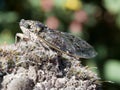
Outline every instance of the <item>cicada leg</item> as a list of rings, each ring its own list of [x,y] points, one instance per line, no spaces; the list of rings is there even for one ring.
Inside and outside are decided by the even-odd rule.
[[[16,34],[16,36],[15,36],[15,45],[19,41],[19,39],[21,40],[24,40],[26,41],[30,39],[25,34],[19,33]],[[20,38],[18,39],[18,38]]]

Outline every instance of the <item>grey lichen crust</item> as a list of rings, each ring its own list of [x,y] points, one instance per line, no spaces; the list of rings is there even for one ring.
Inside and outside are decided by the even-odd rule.
[[[45,45],[35,43],[30,40],[26,41],[20,41],[19,43],[7,46],[0,47],[0,53],[1,71],[1,75],[5,73],[7,74],[0,77],[4,79],[1,82],[1,90],[97,90],[99,86],[99,83],[97,83],[99,80],[98,76],[94,73],[87,67],[84,67],[81,65],[79,60],[75,60],[74,58],[64,58],[55,51],[50,48],[46,45],[46,48]]]

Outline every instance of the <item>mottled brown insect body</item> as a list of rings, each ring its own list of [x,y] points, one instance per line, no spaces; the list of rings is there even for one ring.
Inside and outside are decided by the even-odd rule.
[[[23,18],[20,22],[20,27],[23,33],[23,36],[25,36],[25,38],[28,38],[34,41],[35,41],[39,38],[41,40],[50,47],[53,48],[58,51],[65,54],[79,58],[91,58],[95,57],[97,53],[96,52],[92,46],[90,45],[85,41],[78,37],[76,37],[68,33],[61,32],[57,30],[53,30],[49,28],[45,25],[38,21],[29,20],[25,20]],[[38,40],[37,43],[39,43]]]

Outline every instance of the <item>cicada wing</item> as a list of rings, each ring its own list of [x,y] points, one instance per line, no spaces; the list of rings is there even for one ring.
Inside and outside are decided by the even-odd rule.
[[[97,54],[93,47],[84,40],[80,38],[79,38],[67,33],[64,33],[64,38],[70,39],[69,40],[72,44],[75,49],[75,53],[73,54],[78,55],[79,55],[81,59],[82,58],[92,58],[96,56]]]
[[[63,51],[67,53],[69,53],[73,55],[78,56],[81,58],[91,58],[96,56],[96,52],[92,46],[90,45],[85,41],[80,38],[78,38],[68,33],[65,33],[57,31],[51,30],[47,30],[47,32],[45,34],[45,40],[47,41],[56,47]]]
[[[75,52],[75,48],[69,40],[70,39],[66,38],[62,32],[51,30],[45,32],[45,37],[44,38],[45,40],[53,45],[61,50],[65,52],[67,52],[71,54],[74,54]]]

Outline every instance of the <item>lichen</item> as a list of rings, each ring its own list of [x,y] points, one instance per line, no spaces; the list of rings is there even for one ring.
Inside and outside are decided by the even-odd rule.
[[[81,65],[80,60],[77,60],[71,57],[67,56],[66,57],[61,55],[56,51],[52,49],[48,46],[45,47],[41,44],[43,43],[38,44],[29,40],[25,41],[21,41],[16,44],[5,46],[1,46],[0,49],[0,57],[1,79],[1,90],[98,90],[100,87],[100,83],[96,83],[98,80],[99,82],[99,77],[87,67]]]

